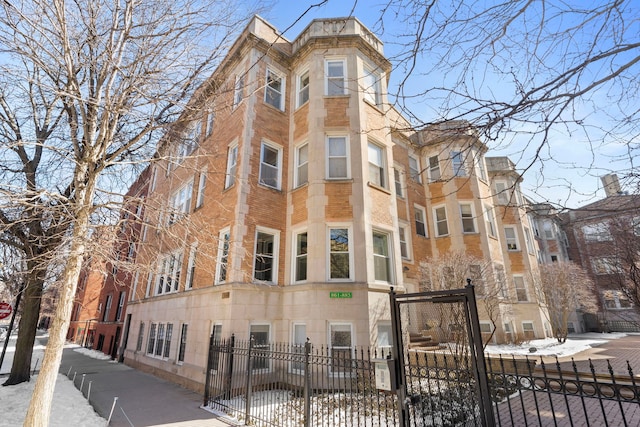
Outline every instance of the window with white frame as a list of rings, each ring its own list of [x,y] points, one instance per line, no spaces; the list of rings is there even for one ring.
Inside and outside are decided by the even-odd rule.
[[[128,247],[127,255],[126,257],[127,261],[132,262],[135,254],[135,243],[133,242],[129,242]]]
[[[307,244],[308,246],[307,237],[308,235],[306,231],[294,234],[295,253],[294,268],[294,279],[296,282],[305,281],[307,280]]]
[[[234,88],[233,108],[235,109],[240,103],[244,96],[245,77],[244,74],[236,76]]]
[[[387,233],[374,230],[372,234],[373,240],[374,273],[374,280],[388,283],[392,283],[392,274],[390,242],[389,234]]]
[[[104,304],[104,309],[102,321],[105,322],[109,321],[109,316],[112,303],[112,296],[113,295],[109,294],[106,299],[105,306]]]
[[[546,220],[543,223],[544,236],[546,240],[551,240],[555,238],[554,228],[554,224],[550,221]]]
[[[204,202],[204,198],[207,179],[207,168],[204,168],[200,173],[198,187],[198,192],[196,202],[196,206],[194,207],[198,208],[202,206]]]
[[[156,334],[156,330],[157,326],[156,323],[151,323],[150,325],[148,341],[147,346],[147,354],[152,355],[154,354],[155,346]]]
[[[524,229],[526,244],[528,252],[532,254],[534,253],[534,250],[533,239],[529,228],[525,227]]]
[[[134,351],[138,352],[142,350],[144,336],[144,332],[145,326],[144,322],[140,322],[138,336],[136,344],[136,350]]]
[[[219,233],[218,246],[218,250],[216,268],[215,284],[219,284],[227,282],[228,270],[228,262],[230,243],[230,229],[226,228]]]
[[[325,61],[325,85],[326,95],[331,96],[346,94],[346,67],[345,60],[339,59],[331,59]]]
[[[170,208],[171,208],[168,219],[169,224],[173,224],[182,217],[190,212],[193,189],[193,181],[191,181],[184,185],[179,189],[173,193],[170,202]]]
[[[611,241],[612,237],[609,228],[609,224],[606,222],[600,222],[582,226],[582,232],[586,241]]]
[[[622,291],[612,290],[604,290],[602,293],[603,302],[606,309],[629,309],[633,307],[631,302],[627,296]]]
[[[259,183],[266,186],[280,190],[280,182],[282,158],[282,148],[274,145],[263,142],[261,145],[261,157],[259,177]]]
[[[182,251],[178,251],[165,255],[160,258],[158,262],[158,271],[156,279],[156,295],[160,295],[172,292],[177,292],[179,287],[179,283],[183,257]]]
[[[205,138],[207,138],[212,135],[214,128],[215,121],[216,115],[214,111],[210,111],[208,114],[206,125],[205,134]]]
[[[505,341],[508,343],[513,343],[514,341],[513,330],[512,323],[510,322],[505,322],[503,326],[504,328]]]
[[[194,283],[196,262],[197,250],[198,242],[193,242],[190,247],[187,266],[187,270],[185,284],[185,289],[192,289]]]
[[[529,301],[528,295],[525,282],[524,277],[515,275],[513,277],[514,286],[516,294],[516,298],[518,302],[525,302]]]
[[[369,175],[369,182],[383,188],[387,188],[386,178],[385,151],[383,148],[376,144],[369,142],[368,147]]]
[[[310,83],[309,70],[305,70],[298,76],[297,99],[297,107],[299,107],[306,103],[309,99],[309,85]]]
[[[147,277],[147,281],[145,293],[145,297],[149,297],[151,295],[153,282],[154,282],[154,274],[153,272],[149,272]]]
[[[506,241],[507,251],[516,251],[520,250],[517,235],[516,228],[512,226],[505,226],[504,229]]]
[[[147,354],[164,359],[169,358],[172,336],[173,323],[151,323],[151,324],[147,349]]]
[[[410,244],[408,240],[410,235],[410,229],[408,225],[404,224],[399,224],[399,233],[400,249],[401,257],[406,260],[408,260],[411,258],[410,251]]]
[[[481,153],[477,152],[476,153],[476,164],[479,178],[485,181],[487,181],[487,174],[486,170],[484,157]]]
[[[390,321],[379,321],[377,325],[377,348],[384,349],[390,351],[392,347],[393,342],[392,333],[392,326]]]
[[[188,324],[184,323],[181,327],[179,345],[177,358],[177,362],[180,363],[184,362],[185,358],[188,328]]]
[[[445,236],[449,234],[446,210],[445,206],[441,206],[433,208],[434,217],[434,221],[436,233],[437,237]]]
[[[237,165],[238,145],[236,144],[229,147],[228,150],[227,163],[225,185],[225,189],[231,187],[235,182],[236,169]]]
[[[364,100],[374,105],[379,105],[381,101],[380,75],[372,70],[365,68],[364,72],[364,76],[362,82],[362,87]]]
[[[416,234],[420,236],[426,237],[428,236],[427,229],[426,216],[426,212],[425,208],[415,205],[414,206],[414,215],[416,231]]]
[[[198,146],[200,140],[202,128],[202,122],[200,118],[198,120],[191,122],[187,127],[181,143],[178,145],[176,155],[176,161],[181,162],[194,151]]]
[[[441,176],[441,173],[439,160],[438,156],[433,156],[428,158],[429,168],[429,179],[432,183],[433,182],[440,180]]]
[[[498,204],[502,205],[506,205],[509,203],[510,195],[508,189],[508,185],[506,181],[495,181],[494,184],[495,193],[498,201]]]
[[[277,258],[278,236],[278,232],[270,231],[260,229],[256,231],[256,239],[254,265],[254,279],[256,280],[275,283],[277,280]]]
[[[403,175],[399,169],[398,168],[394,168],[394,180],[395,184],[396,196],[399,197],[404,198],[403,183],[402,175]]]
[[[453,151],[450,153],[450,157],[452,165],[452,169],[454,177],[463,177],[467,175],[467,174],[464,162],[464,157],[462,152],[458,151]]]
[[[420,162],[418,157],[413,155],[409,155],[409,167],[410,175],[411,179],[419,183],[421,182],[421,175]]]
[[[253,348],[259,351],[262,350],[264,351],[269,349],[270,335],[270,324],[252,324],[250,327],[250,336],[253,341]],[[270,359],[266,357],[256,357],[252,359],[252,369],[269,369],[270,363]]]
[[[460,203],[459,205],[462,224],[463,233],[477,233],[476,221],[473,206],[471,203]]]
[[[327,136],[327,175],[328,179],[344,179],[349,178],[348,145],[347,136]]]
[[[529,321],[524,321],[520,324],[522,324],[523,333],[526,340],[530,340],[535,339],[535,331],[533,322]]]
[[[351,279],[351,272],[350,237],[350,232],[349,228],[343,227],[331,227],[329,230],[329,280],[347,280]]]
[[[479,323],[481,335],[482,337],[483,343],[493,342],[495,337],[494,338],[493,331],[493,326],[491,322],[485,321],[480,321]]]
[[[487,232],[491,237],[496,237],[496,225],[492,207],[488,205],[485,205],[485,216]]]
[[[123,313],[125,301],[126,299],[126,291],[121,291],[119,295],[119,300],[115,319],[117,322],[120,321]]]
[[[623,271],[619,261],[613,257],[592,257],[591,261],[594,273],[597,275],[606,275],[620,273]]]
[[[330,323],[329,328],[329,340],[331,355],[331,368],[330,372],[335,375],[345,375],[351,373],[352,363],[353,335],[352,325],[349,323]]]
[[[171,323],[167,323],[166,328],[166,333],[163,351],[162,357],[164,358],[168,358],[170,354],[170,349],[172,338],[172,334],[173,324]]]
[[[280,110],[284,110],[285,84],[285,80],[282,75],[268,68],[267,67],[266,76],[266,80],[264,102]]]
[[[306,330],[306,324],[302,323],[293,323],[292,328],[292,340],[293,344],[292,348],[294,354],[304,354],[307,335]],[[303,373],[305,364],[303,358],[302,357],[298,358],[294,358],[291,364],[291,370],[296,373]]]
[[[295,182],[295,186],[298,187],[307,183],[308,181],[308,142],[296,147],[296,165]]]
[[[509,293],[508,292],[506,278],[505,269],[504,265],[497,263],[493,264],[494,269],[496,284],[502,298],[508,298]]]

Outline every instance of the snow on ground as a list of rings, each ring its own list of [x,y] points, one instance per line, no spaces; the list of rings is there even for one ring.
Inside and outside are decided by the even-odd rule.
[[[621,338],[627,335],[623,333],[586,333],[582,334],[571,335],[566,342],[561,344],[554,338],[534,340],[518,345],[488,345],[485,349],[485,353],[492,355],[508,355],[529,356],[533,357],[540,356],[551,356],[564,357],[571,356],[602,344],[608,340]],[[535,351],[530,351],[535,347]]]

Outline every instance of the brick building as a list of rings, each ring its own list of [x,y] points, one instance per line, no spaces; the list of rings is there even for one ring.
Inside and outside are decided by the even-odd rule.
[[[403,293],[421,291],[421,264],[451,251],[464,251],[490,263],[491,270],[475,278],[499,289],[500,309],[495,340],[505,340],[518,334],[530,339],[550,334],[543,311],[527,281],[536,271],[536,252],[528,218],[521,202],[518,173],[506,157],[485,160],[486,147],[466,122],[453,122],[417,131],[387,103],[386,90],[391,65],[384,55],[382,43],[355,18],[314,20],[293,42],[285,39],[268,23],[255,16],[214,73],[197,92],[180,118],[166,135],[149,170],[149,192],[135,255],[136,272],[127,307],[127,338],[123,353],[126,363],[198,390],[203,390],[209,336],[255,338],[257,346],[268,341],[310,342],[345,351],[360,345],[388,346],[390,330],[388,295],[391,286]],[[482,331],[491,332],[492,324],[485,318]],[[112,291],[112,304],[122,294]],[[103,346],[112,341],[105,335]]]

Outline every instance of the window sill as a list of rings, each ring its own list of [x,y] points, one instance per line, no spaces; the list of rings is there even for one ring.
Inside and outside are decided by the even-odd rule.
[[[375,109],[382,114],[384,114],[384,112],[382,109],[382,105],[371,101],[367,99],[363,99],[363,102],[368,105]]]
[[[292,189],[291,192],[294,192],[298,190],[309,186],[309,183],[307,182],[304,183],[299,185]]]
[[[369,181],[368,184],[369,187],[380,191],[385,193],[389,195],[391,195],[391,192],[387,189]]]
[[[350,96],[350,94],[342,94],[328,95],[329,94],[325,95],[324,96],[325,99],[338,98],[349,98]]]
[[[278,107],[274,106],[273,105],[266,102],[263,102],[263,104],[269,108],[273,109],[273,110],[283,114],[286,112],[285,110]]]
[[[353,179],[351,178],[346,177],[342,178],[335,178],[327,177],[329,178],[325,178],[325,183],[353,183]]]
[[[277,188],[266,185],[262,183],[258,182],[258,186],[262,188],[276,192],[280,194],[283,194],[283,192],[281,188]]]

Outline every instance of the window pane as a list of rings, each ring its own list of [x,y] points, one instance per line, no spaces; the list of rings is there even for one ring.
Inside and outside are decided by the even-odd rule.
[[[259,232],[257,235],[256,248],[255,271],[255,279],[267,281],[272,281],[273,279],[272,275],[273,265],[274,236],[269,234]]]
[[[299,86],[298,107],[308,101],[309,97],[309,72],[307,71],[301,75],[299,81]]]
[[[375,280],[381,281],[390,282],[390,263],[388,241],[388,236],[385,234],[377,233],[373,233],[373,241]]]
[[[349,243],[348,238],[348,229],[330,229],[330,278],[335,279],[348,279],[350,275]]]
[[[278,150],[263,144],[262,147],[262,157],[260,169],[260,183],[274,188],[278,188],[278,175],[279,169],[278,160],[279,154]]]
[[[297,153],[297,186],[302,185],[308,182],[308,143],[298,148]]]
[[[296,244],[296,270],[295,281],[302,281],[307,279],[307,233],[302,233],[297,235]]]

